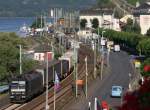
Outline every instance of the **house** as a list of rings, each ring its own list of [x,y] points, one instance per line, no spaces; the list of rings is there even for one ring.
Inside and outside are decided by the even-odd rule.
[[[54,57],[53,52],[43,51],[38,51],[34,53],[34,60],[41,61],[46,61],[48,57],[48,61],[51,61],[53,58]]]
[[[134,19],[138,22],[141,28],[141,34],[146,34],[148,29],[150,28],[150,2],[146,2],[142,4],[137,7],[133,10]]]
[[[99,26],[100,28],[111,29],[118,31],[120,31],[119,20],[119,19],[114,18],[114,15],[113,10],[107,9],[88,9],[86,10],[81,10],[80,13],[80,20],[85,19],[87,20],[86,28],[87,26],[87,28],[91,28],[92,27],[92,23],[91,23],[94,18],[97,18],[99,22]]]

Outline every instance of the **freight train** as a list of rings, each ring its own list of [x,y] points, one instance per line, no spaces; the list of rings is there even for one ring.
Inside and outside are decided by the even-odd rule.
[[[23,103],[28,101],[32,99],[42,93],[43,93],[46,87],[46,65],[42,66],[40,66],[40,67],[33,71],[31,71],[27,73],[25,73],[13,79],[10,84],[9,91],[10,97],[10,101],[13,103]],[[73,70],[73,68],[71,64],[73,52],[72,54],[72,51],[69,57],[66,56],[62,57],[58,60],[54,60],[49,63],[48,70],[48,82],[49,88],[53,86],[54,84],[54,72],[56,72],[60,80],[60,81],[69,75]]]

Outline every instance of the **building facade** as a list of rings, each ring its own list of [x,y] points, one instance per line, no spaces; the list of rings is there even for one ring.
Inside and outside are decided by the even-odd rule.
[[[105,9],[93,9],[88,10],[81,10],[80,13],[80,22],[82,19],[86,19],[87,21],[86,27],[89,28],[93,27],[92,26],[92,20],[96,18],[97,18],[99,22],[99,26],[100,28],[111,29],[118,31],[120,31],[119,20],[119,19],[114,18],[114,15],[113,10]]]
[[[147,3],[142,4],[134,9],[133,13],[134,17],[134,18],[139,24],[141,28],[141,34],[146,34],[148,29],[150,29],[150,2],[145,2]]]

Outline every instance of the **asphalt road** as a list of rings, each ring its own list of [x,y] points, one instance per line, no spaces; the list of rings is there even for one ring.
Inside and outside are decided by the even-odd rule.
[[[130,62],[130,57],[126,52],[120,51],[122,52],[110,52],[110,66],[109,71],[105,71],[103,74],[103,78],[101,81],[99,77],[92,82],[90,82],[88,89],[88,98],[87,100],[83,94],[83,96],[79,96],[76,100],[72,101],[62,108],[62,110],[88,110],[88,102],[90,101],[92,105],[95,105],[94,104],[94,98],[97,97],[100,101],[104,100],[107,101],[110,106],[113,107],[117,106],[121,104],[121,98],[111,98],[110,96],[111,90],[111,86],[114,85],[118,85],[123,86],[124,90],[123,91],[124,94],[127,91],[129,82],[129,73],[133,74],[132,69]],[[93,106],[92,107],[92,110],[94,110]]]

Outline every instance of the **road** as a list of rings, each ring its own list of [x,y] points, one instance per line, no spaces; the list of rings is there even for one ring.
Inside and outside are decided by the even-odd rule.
[[[111,107],[113,107],[117,106],[121,104],[121,98],[111,98],[110,96],[111,86],[114,85],[120,85],[124,87],[124,91],[123,92],[127,91],[129,82],[129,73],[133,73],[132,70],[132,69],[129,59],[130,61],[130,57],[126,52],[120,51],[122,52],[111,52],[110,55],[110,66],[109,71],[104,72],[103,75],[103,81],[102,79],[101,81],[99,77],[92,82],[90,82],[88,89],[88,99],[85,99],[85,96],[79,96],[76,100],[72,101],[65,106],[64,107],[62,110],[88,110],[88,104],[89,100],[94,106],[94,98],[97,97],[100,101],[105,100],[106,100]],[[92,110],[94,110],[93,108],[92,106]]]

